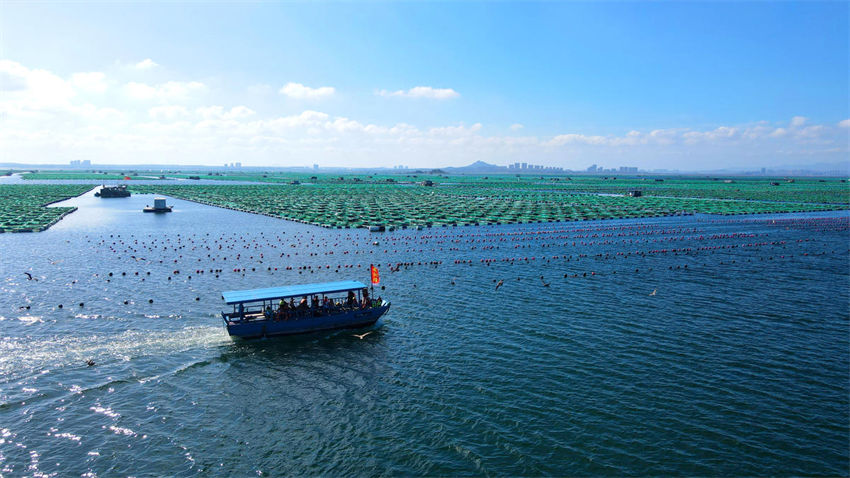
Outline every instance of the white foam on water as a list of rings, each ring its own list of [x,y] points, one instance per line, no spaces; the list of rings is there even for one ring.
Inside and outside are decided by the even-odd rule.
[[[224,328],[209,326],[179,328],[173,332],[130,330],[113,335],[70,336],[64,335],[32,340],[21,338],[7,338],[0,341],[0,376],[6,375],[11,378],[22,373],[43,373],[44,369],[75,365],[84,366],[87,360],[93,359],[98,363],[109,361],[129,361],[142,356],[167,355],[192,349],[213,347],[230,343],[230,339]]]
[[[99,406],[95,406],[88,408],[96,413],[105,415],[112,418],[119,418],[121,415],[113,410],[109,407],[104,407],[97,405]]]
[[[111,426],[107,428],[112,431],[114,433],[118,435],[133,436],[134,438],[138,434],[131,429],[123,427]]]
[[[68,432],[65,432],[61,433],[54,433],[53,436],[59,438],[64,438],[72,441],[79,442],[81,441],[81,437]]]

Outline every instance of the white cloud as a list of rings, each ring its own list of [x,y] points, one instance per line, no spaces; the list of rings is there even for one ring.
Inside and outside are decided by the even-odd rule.
[[[262,100],[249,95],[244,104],[221,106],[202,101],[207,88],[200,82],[129,83],[95,72],[79,73],[63,78],[48,71],[30,68],[10,60],[0,60],[0,144],[4,157],[26,158],[29,162],[51,162],[70,155],[90,157],[101,162],[174,163],[217,164],[239,156],[247,164],[288,166],[310,164],[357,166],[396,164],[399,158],[414,167],[457,165],[480,159],[497,164],[527,160],[572,168],[583,168],[590,164],[632,164],[647,168],[715,168],[735,166],[757,160],[759,165],[787,164],[789,159],[831,161],[848,157],[850,119],[821,125],[797,118],[786,121],[713,126],[709,128],[673,128],[629,131],[621,134],[595,134],[590,131],[564,131],[556,135],[516,135],[515,131],[527,131],[518,123],[503,135],[491,134],[479,123],[439,123],[423,128],[402,122],[371,124],[354,114],[344,117],[313,110],[287,115],[261,113]],[[111,88],[119,84],[122,95],[86,94]],[[238,90],[232,97],[241,97],[245,89]]]
[[[316,88],[312,88],[299,83],[289,82],[279,90],[280,93],[289,97],[297,99],[319,99],[332,96],[335,92],[335,88],[326,86]]]
[[[798,131],[798,136],[806,138],[815,138],[819,137],[824,130],[824,127],[821,125],[811,125],[813,126],[808,126]]]
[[[381,96],[394,97],[423,98],[444,100],[445,99],[451,99],[460,97],[460,94],[451,88],[435,88],[428,86],[417,86],[407,90],[399,90],[395,91],[381,90],[377,94]]]
[[[149,116],[155,120],[164,121],[172,121],[189,115],[189,111],[185,107],[176,105],[167,105],[165,106],[159,106],[149,109]]]
[[[127,93],[131,98],[138,99],[151,99],[155,97],[157,92],[156,88],[146,84],[134,82],[131,82],[125,85],[125,89]]]
[[[597,145],[602,145],[610,140],[602,136],[594,135],[596,136],[590,136],[579,134],[571,133],[569,134],[564,134],[558,135],[545,143],[550,146],[560,146],[574,144]]]
[[[105,80],[105,74],[101,72],[89,72],[85,73],[76,73],[71,76],[71,84],[76,88],[85,92],[102,93],[107,89],[107,84]]]
[[[473,134],[481,130],[482,126],[480,122],[468,127],[462,125],[458,126],[449,126],[432,128],[428,130],[429,134],[435,136],[464,136]]]
[[[134,65],[135,68],[141,70],[146,70],[151,69],[158,66],[158,64],[151,59],[147,58],[139,62]]]
[[[205,119],[217,119],[230,120],[246,118],[255,114],[255,112],[249,108],[244,106],[236,106],[227,111],[222,106],[211,106],[209,107],[202,107],[197,109],[196,112]]]
[[[128,96],[134,99],[143,100],[151,100],[155,99],[164,101],[185,99],[191,95],[205,91],[206,87],[203,83],[195,81],[186,82],[170,81],[159,85],[153,86],[144,83],[134,82],[127,83],[124,88]]]
[[[30,112],[56,109],[69,108],[71,99],[77,94],[71,84],[60,77],[46,70],[30,69],[16,62],[9,60],[0,60],[0,88],[4,92],[0,97],[0,110],[22,110]]]
[[[808,118],[801,116],[794,116],[791,120],[790,125],[796,127],[803,126],[808,120]]]

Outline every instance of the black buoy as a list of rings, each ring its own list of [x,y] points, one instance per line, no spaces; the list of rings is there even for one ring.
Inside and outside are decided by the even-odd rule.
[[[153,299],[149,299],[148,303],[149,301],[149,303],[153,303]]]
[[[63,308],[63,306],[64,305],[60,304],[58,306],[59,309]]]
[[[84,303],[82,302],[80,302],[79,305],[79,307],[84,307]]]
[[[123,304],[126,305],[128,304],[128,301],[126,300],[124,300]]]

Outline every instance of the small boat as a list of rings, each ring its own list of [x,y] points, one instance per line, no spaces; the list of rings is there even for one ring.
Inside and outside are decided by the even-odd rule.
[[[127,189],[126,185],[106,186],[102,185],[101,189],[94,193],[95,197],[106,198],[115,198],[130,197],[131,193]]]
[[[147,206],[142,210],[145,212],[159,213],[172,212],[173,206],[166,206],[166,198],[155,198],[154,203],[154,207]]]
[[[229,334],[234,337],[251,338],[300,334],[328,330],[371,326],[390,309],[390,302],[380,299],[370,299],[365,285],[357,281],[338,281],[334,282],[295,285],[249,290],[226,291],[221,294],[226,303],[233,306],[232,312],[222,312],[222,316]]]

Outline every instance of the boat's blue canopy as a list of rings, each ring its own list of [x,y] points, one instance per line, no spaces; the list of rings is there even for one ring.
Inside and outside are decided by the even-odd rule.
[[[222,295],[227,304],[234,304],[252,302],[318,294],[325,294],[341,292],[366,288],[366,285],[358,281],[338,281],[336,282],[316,283],[257,289],[233,291],[224,291]]]

